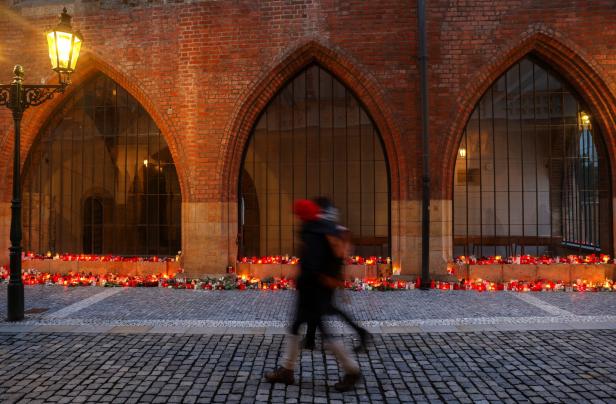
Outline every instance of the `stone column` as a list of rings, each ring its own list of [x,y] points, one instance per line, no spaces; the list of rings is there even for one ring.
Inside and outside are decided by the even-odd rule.
[[[227,266],[235,261],[236,247],[236,231],[230,231],[231,228],[236,229],[232,222],[237,222],[236,203],[231,204],[220,202],[182,202],[182,243],[183,261],[185,272],[188,277],[202,277],[215,274],[220,275],[226,273]]]
[[[395,266],[399,265],[401,269],[401,275],[413,279],[421,274],[421,247],[422,243],[421,224],[421,200],[412,200],[410,201],[392,201],[391,223],[392,245],[392,258]],[[451,260],[453,251],[452,228],[452,200],[431,200],[430,231],[430,274],[435,280],[448,278],[447,267],[447,262]]]
[[[452,259],[453,249],[453,241],[452,200],[431,200],[430,209],[430,275],[436,280],[448,278],[447,267],[447,262]]]
[[[421,201],[414,200],[410,201],[392,201],[391,206],[392,211],[391,216],[392,257],[394,267],[399,266],[402,277],[408,277],[413,279],[418,276],[421,272]]]

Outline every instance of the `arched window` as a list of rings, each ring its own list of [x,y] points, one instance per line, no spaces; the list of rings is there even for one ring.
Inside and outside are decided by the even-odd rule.
[[[240,255],[251,256],[297,254],[299,243],[297,232],[299,223],[295,221],[291,210],[293,199],[328,196],[340,210],[341,223],[352,231],[357,254],[384,256],[389,255],[389,181],[387,163],[377,128],[352,92],[326,70],[313,64],[291,80],[271,101],[258,120],[253,130],[245,152],[240,183]]]
[[[592,124],[590,111],[583,101],[558,74],[530,56],[514,65],[492,85],[476,106],[465,128],[456,161],[454,180],[454,255],[515,255],[519,254],[550,255],[585,254],[595,252],[611,252],[611,230],[610,173],[605,147],[597,126]]]
[[[175,255],[180,248],[180,220],[181,196],[176,170],[167,144],[156,124],[140,104],[119,85],[104,75],[98,74],[75,92],[54,115],[34,142],[24,168],[23,199],[24,249],[40,252],[94,253],[124,255]]]

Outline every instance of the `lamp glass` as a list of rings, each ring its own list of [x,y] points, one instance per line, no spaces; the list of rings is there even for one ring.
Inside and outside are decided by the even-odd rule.
[[[55,32],[51,32],[47,33],[48,48],[50,61],[51,61],[52,67],[54,70],[58,67],[58,63],[56,48]]]
[[[65,72],[72,72],[75,68],[79,56],[82,40],[77,36],[71,32],[55,31],[47,32],[47,37],[50,61],[54,70]]]
[[[73,41],[72,52],[70,66],[69,66],[71,70],[74,70],[76,66],[80,51],[82,43],[82,41],[79,37],[75,35]]]

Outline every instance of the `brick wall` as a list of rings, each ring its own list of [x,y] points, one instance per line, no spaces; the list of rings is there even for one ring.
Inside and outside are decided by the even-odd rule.
[[[13,63],[24,64],[27,82],[55,81],[49,66],[43,29],[55,24],[60,9],[65,4],[85,38],[85,50],[74,78],[73,90],[97,69],[110,76],[141,102],[164,133],[176,163],[184,200],[184,221],[196,215],[209,230],[212,248],[193,242],[186,227],[183,231],[187,261],[199,272],[218,272],[235,254],[237,180],[241,153],[257,116],[277,89],[308,63],[317,60],[356,93],[374,119],[384,139],[392,176],[392,229],[394,256],[402,265],[403,273],[417,273],[419,259],[407,249],[418,249],[420,212],[415,206],[420,197],[421,156],[415,1],[372,1],[163,1],[127,0],[11,1],[0,13],[0,82],[10,82]],[[439,208],[433,215],[433,236],[443,238],[433,247],[434,266],[439,266],[450,252],[451,214],[451,183],[459,137],[470,113],[483,92],[509,65],[529,52],[536,53],[569,80],[590,105],[601,125],[610,151],[616,149],[616,50],[612,49],[616,39],[616,5],[610,1],[454,1],[436,0],[428,2],[427,16],[430,83],[432,197]],[[0,218],[6,217],[11,185],[12,125],[8,112],[0,111]],[[61,102],[63,96],[25,113],[21,154],[23,163],[36,134]],[[0,248],[7,244],[8,228],[0,238]],[[209,209],[209,214],[199,213],[198,209]]]

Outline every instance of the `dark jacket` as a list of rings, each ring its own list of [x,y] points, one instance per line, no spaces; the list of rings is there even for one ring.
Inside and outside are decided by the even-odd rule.
[[[337,230],[335,223],[322,220],[305,222],[302,226],[300,234],[302,245],[300,256],[300,274],[297,280],[297,286],[299,290],[307,290],[321,287],[320,278],[321,275],[327,275],[332,276],[332,272],[336,258],[332,250],[326,237],[328,235],[336,235]]]

